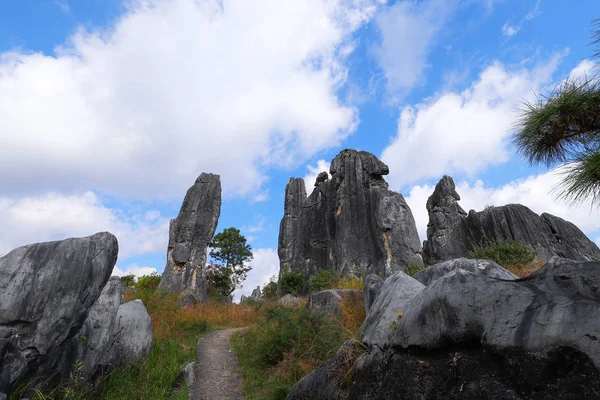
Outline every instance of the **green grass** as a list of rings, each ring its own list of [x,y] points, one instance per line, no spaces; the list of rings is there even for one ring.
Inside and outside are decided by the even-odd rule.
[[[473,259],[484,259],[493,261],[506,268],[511,268],[525,266],[531,263],[535,259],[536,255],[533,251],[524,245],[517,241],[506,241],[498,240],[474,246],[472,251],[468,255],[467,257]]]
[[[312,311],[302,307],[290,307],[274,306],[266,310],[263,318],[245,331],[232,336],[232,345],[238,356],[242,368],[244,381],[244,392],[246,400],[273,400],[284,399],[298,381],[332,356],[347,339],[356,335],[360,324],[364,319],[364,309],[361,304],[343,304],[343,314],[349,317],[338,320],[321,312]],[[352,312],[355,307],[358,312]]]

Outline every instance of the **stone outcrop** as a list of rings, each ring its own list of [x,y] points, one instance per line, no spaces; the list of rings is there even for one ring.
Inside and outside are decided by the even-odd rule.
[[[339,398],[361,399],[413,398],[432,399],[506,399],[517,400],[555,398],[566,399],[599,399],[600,388],[600,263],[555,259],[525,279],[508,280],[456,268],[425,286],[416,280],[400,272],[386,280],[361,329],[369,352],[354,366],[348,385],[339,382],[337,375],[318,368],[292,391],[294,400],[318,388],[327,388]]]
[[[0,259],[0,392],[7,392],[21,382],[26,382],[32,387],[50,385],[68,377],[77,364],[76,376],[84,379],[93,376],[103,365],[105,372],[113,366],[104,360],[115,344],[115,335],[124,333],[119,322],[119,313],[129,307],[131,303],[122,304],[122,286],[118,277],[109,278],[117,259],[118,247],[116,237],[104,231],[86,238],[74,238],[61,241],[33,244],[15,249]],[[132,336],[146,335],[147,341],[152,342],[152,326],[140,327],[133,332]],[[150,321],[145,307],[138,301],[135,314],[137,318],[144,316]],[[147,355],[148,348],[126,359],[132,361]],[[126,344],[122,349],[130,355],[134,348]]]
[[[480,212],[471,211],[467,214],[458,203],[460,199],[451,176],[444,176],[436,186],[434,192],[427,201],[429,220],[427,231],[427,239],[424,243],[423,248],[425,262],[430,265],[444,261],[467,256],[474,246],[497,241],[517,241],[527,246],[534,251],[539,259],[547,261],[553,256],[582,261],[600,260],[600,249],[573,224],[558,217],[546,213],[538,215],[523,205],[513,204],[495,207],[491,206]]]
[[[370,309],[379,293],[384,282],[382,278],[374,274],[370,274],[365,277],[364,282],[364,305],[365,313],[368,314]]]
[[[120,367],[130,362],[147,356],[151,349],[153,341],[153,335],[152,322],[141,300],[137,299],[119,306],[111,336],[111,344],[107,351],[103,360],[103,365],[107,365],[113,367]]]
[[[328,270],[343,276],[364,276],[370,273],[389,276],[411,264],[422,264],[421,248],[413,216],[411,211],[401,194],[389,190],[383,176],[389,173],[388,167],[373,155],[364,151],[344,150],[335,157],[330,166],[331,179],[326,173],[320,174],[312,193],[307,198],[303,179],[291,179],[286,187],[284,214],[280,227],[278,254],[281,268],[303,273],[307,277],[320,270]]]
[[[206,260],[207,247],[214,235],[220,214],[221,202],[221,188],[220,177],[214,174],[202,173],[198,178],[195,183],[187,192],[178,216],[170,222],[169,241],[167,252],[167,261],[159,288],[184,295],[191,294],[199,301],[204,303],[207,299]]]
[[[296,297],[291,294],[287,294],[277,300],[277,304],[287,307],[291,307],[300,306],[303,304],[303,300],[300,298]]]
[[[518,279],[518,277],[493,261],[487,260],[475,259],[459,258],[439,263],[429,267],[416,273],[413,277],[427,287],[433,282],[438,279],[457,269],[461,269],[476,274],[506,280],[513,280]]]
[[[306,307],[311,310],[319,310],[339,316],[342,316],[342,307],[345,301],[355,303],[364,303],[364,295],[362,291],[355,289],[329,289],[310,294]]]
[[[261,301],[262,297],[262,292],[261,294],[260,286],[257,286],[252,292],[250,296],[248,296],[242,295],[241,298],[240,302],[249,302],[247,301],[257,302]]]

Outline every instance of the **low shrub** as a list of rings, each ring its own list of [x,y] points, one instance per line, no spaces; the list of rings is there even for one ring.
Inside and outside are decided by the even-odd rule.
[[[290,294],[296,296],[302,293],[305,287],[305,281],[304,277],[302,273],[289,270],[284,270],[280,273],[279,280],[279,287],[283,295]]]
[[[408,264],[406,268],[406,274],[412,277],[413,276],[418,272],[424,269],[425,268],[424,265],[420,264]]]
[[[268,283],[263,286],[262,291],[262,298],[266,300],[276,300],[277,298],[277,283],[276,278],[277,277],[273,276]]]
[[[498,240],[474,246],[472,251],[468,254],[468,258],[475,259],[484,259],[491,260],[504,267],[507,268],[523,267],[529,264],[535,259],[536,255],[531,249],[517,241],[508,241]]]
[[[342,303],[342,315],[339,319],[319,311],[308,310],[304,307],[285,307],[272,305],[266,308],[262,319],[245,331],[234,336],[232,342],[243,369],[245,398],[250,400],[255,399],[284,399],[297,382],[333,355],[345,341],[352,337],[358,338],[358,330],[365,317],[363,303],[350,300]]]
[[[328,289],[335,288],[337,283],[340,279],[336,274],[330,271],[326,270],[320,270],[314,274],[310,277],[308,282],[309,288],[309,292],[313,293]]]

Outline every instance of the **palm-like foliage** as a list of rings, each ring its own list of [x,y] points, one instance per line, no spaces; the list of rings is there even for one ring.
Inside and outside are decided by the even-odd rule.
[[[563,179],[559,196],[571,200],[574,204],[591,198],[593,204],[600,205],[600,77],[591,77],[580,80],[568,80],[557,89],[534,103],[525,103],[516,126],[514,141],[520,154],[524,156],[531,164],[544,164],[548,167],[557,163],[567,163],[561,172]],[[594,22],[593,43],[599,47],[594,56],[600,58],[600,19]]]

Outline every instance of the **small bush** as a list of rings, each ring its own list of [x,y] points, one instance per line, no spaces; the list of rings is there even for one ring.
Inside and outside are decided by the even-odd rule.
[[[408,264],[406,268],[406,274],[412,277],[413,276],[418,272],[424,269],[425,268],[424,265],[418,264]]]
[[[320,270],[309,278],[308,284],[309,286],[309,292],[313,293],[328,289],[337,287],[336,285],[340,279],[336,274],[330,271],[326,270]]]
[[[468,254],[468,258],[475,259],[484,259],[491,260],[506,268],[524,267],[530,263],[535,259],[536,255],[534,252],[524,245],[517,241],[506,241],[498,240],[496,241],[474,246],[472,251]]]
[[[262,298],[268,300],[276,300],[277,298],[277,285],[276,278],[277,277],[273,276],[268,283],[263,286],[262,291]]]
[[[129,274],[129,275],[122,276],[120,279],[121,283],[124,288],[134,287],[135,285],[135,277],[133,274]]]
[[[288,270],[285,270],[280,273],[279,280],[279,287],[281,290],[283,295],[290,294],[296,296],[303,292],[305,285],[305,281],[304,277],[302,273]]]

